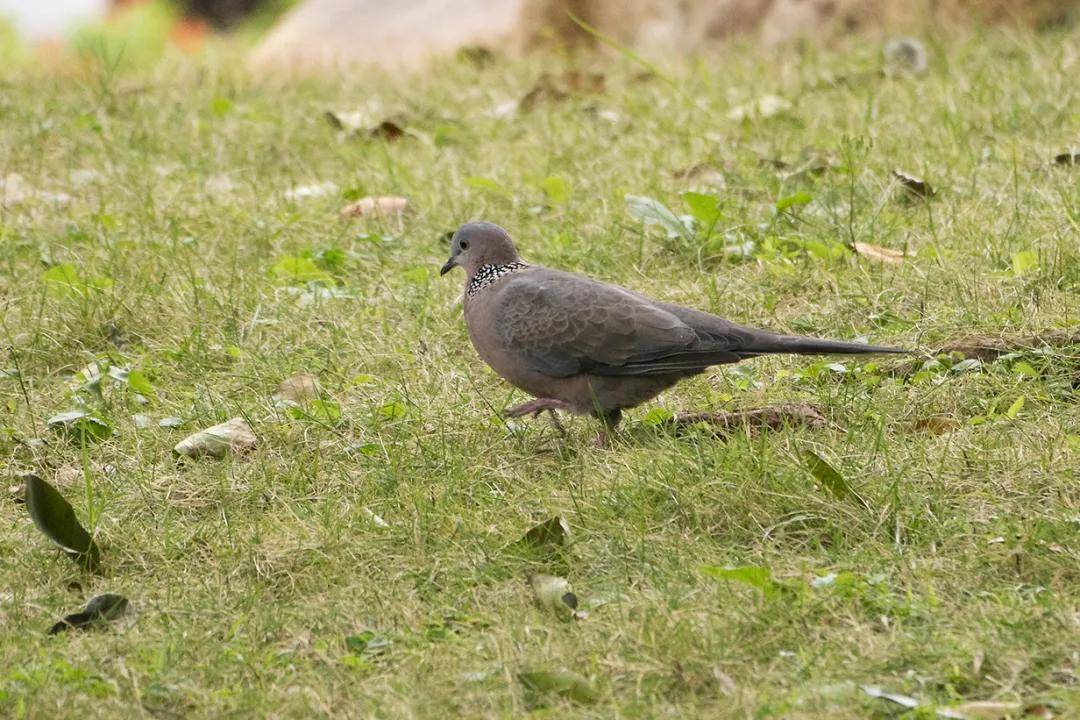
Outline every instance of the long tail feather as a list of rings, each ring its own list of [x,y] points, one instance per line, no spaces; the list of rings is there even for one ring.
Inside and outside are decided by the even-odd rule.
[[[801,354],[876,354],[880,353],[897,354],[911,353],[907,349],[858,343],[765,333],[756,333],[749,342],[734,350],[739,354],[747,356],[778,353]]]

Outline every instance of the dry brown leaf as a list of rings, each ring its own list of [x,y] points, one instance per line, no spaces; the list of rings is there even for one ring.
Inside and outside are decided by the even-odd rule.
[[[923,179],[909,174],[899,169],[893,169],[892,174],[909,193],[915,196],[924,198],[936,195],[936,192],[932,186]]]
[[[302,403],[319,395],[320,389],[317,379],[313,375],[306,373],[299,373],[281,382],[273,398],[296,403]]]
[[[937,435],[945,434],[953,432],[959,429],[962,425],[960,421],[948,416],[931,416],[918,420],[915,424],[915,428],[919,430],[924,430]]]
[[[903,262],[905,258],[913,256],[907,252],[860,242],[855,242],[854,247],[858,255],[880,262],[892,264],[899,264]]]
[[[174,453],[191,458],[208,457],[219,459],[225,457],[227,453],[242,454],[255,448],[257,440],[246,420],[241,417],[236,417],[225,422],[195,433],[182,440],[174,448]]]
[[[543,102],[556,102],[563,101],[574,95],[597,94],[604,92],[606,84],[605,76],[598,73],[589,73],[574,70],[555,75],[545,72],[540,75],[532,89],[523,96],[518,104],[518,110],[529,112]]]
[[[395,196],[382,196],[378,197],[364,197],[342,208],[341,213],[342,218],[354,218],[375,216],[384,218],[391,217],[400,217],[408,207],[408,202],[407,198]]]
[[[977,719],[986,720],[1002,720],[1019,715],[1023,709],[1022,705],[1018,702],[974,701],[955,706],[952,708],[971,720]]]
[[[724,175],[719,171],[705,164],[699,163],[692,166],[678,169],[672,172],[672,177],[677,180],[696,181],[708,185],[723,187],[726,183]]]

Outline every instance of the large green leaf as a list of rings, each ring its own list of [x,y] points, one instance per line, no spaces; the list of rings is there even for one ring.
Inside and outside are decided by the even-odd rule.
[[[555,670],[543,669],[535,669],[519,673],[518,677],[521,683],[529,690],[538,694],[555,694],[578,703],[589,704],[596,702],[598,695],[597,691],[587,679],[576,672],[560,669]]]
[[[74,561],[90,571],[96,570],[100,562],[100,552],[92,538],[79,522],[72,507],[54,487],[36,475],[28,475],[25,480],[26,505],[35,525],[51,540],[58,545]]]
[[[831,494],[840,499],[852,499],[865,508],[869,509],[868,503],[856,493],[847,480],[830,464],[813,450],[803,449],[801,455],[811,473]]]

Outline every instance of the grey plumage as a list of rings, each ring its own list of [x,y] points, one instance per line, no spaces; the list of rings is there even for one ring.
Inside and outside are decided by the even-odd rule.
[[[893,353],[905,351],[894,348],[784,335],[738,325],[708,313],[652,299],[629,290],[576,275],[523,263],[508,233],[491,223],[468,223],[456,232],[451,242],[451,256],[441,273],[460,265],[466,270],[465,317],[471,339],[479,355],[504,379],[539,399],[510,411],[511,416],[553,408],[593,414],[612,426],[618,422],[621,410],[639,405],[680,380],[715,366],[765,354]]]

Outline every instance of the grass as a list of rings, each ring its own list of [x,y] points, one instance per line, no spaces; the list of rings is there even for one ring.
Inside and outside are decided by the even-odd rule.
[[[593,447],[593,422],[574,418],[564,440],[542,419],[507,428],[498,410],[523,399],[482,364],[469,345],[458,302],[462,277],[437,277],[448,250],[441,234],[474,217],[506,225],[530,260],[599,277],[744,322],[795,332],[932,349],[961,335],[1029,335],[1078,326],[1080,173],[1050,161],[1080,137],[1076,29],[1044,35],[1004,34],[930,40],[931,70],[924,78],[879,77],[879,47],[857,39],[833,50],[732,48],[710,58],[662,64],[675,86],[649,79],[623,58],[445,63],[426,78],[362,74],[269,86],[252,83],[229,57],[130,71],[106,61],[66,80],[8,66],[0,83],[0,158],[34,190],[71,195],[66,205],[36,194],[0,213],[0,285],[4,302],[1,446],[8,474],[33,468],[63,491],[102,546],[102,573],[85,575],[38,532],[15,494],[0,496],[0,715],[7,717],[505,717],[509,716],[838,718],[897,717],[905,709],[857,690],[864,683],[911,695],[925,704],[904,717],[932,717],[930,708],[978,700],[1054,703],[1061,718],[1080,713],[1079,360],[1076,348],[1030,349],[984,366],[895,373],[901,361],[858,362],[774,357],[708,372],[628,415],[625,432],[606,450]],[[701,431],[675,436],[656,423],[665,411],[753,407],[782,402],[814,402],[836,427],[713,437]],[[242,414],[260,442],[248,457],[177,464],[170,450],[186,434]],[[654,198],[681,215],[687,190],[718,196],[721,213],[712,234],[646,227],[628,211],[625,194]],[[500,118],[491,109],[528,92],[543,68],[558,76],[571,67],[604,73],[606,88]],[[52,623],[103,591],[128,596],[135,618],[103,631],[45,636]],[[342,416],[291,417],[273,406],[275,387],[296,372],[313,372]],[[539,571],[566,576],[590,617],[567,623],[536,607],[525,575]],[[396,114],[413,136],[341,139],[322,114],[372,105],[374,122]],[[83,404],[114,427],[110,438],[81,448],[46,428],[47,417]],[[508,550],[531,526],[561,514],[574,532],[570,554],[549,558]],[[71,375],[93,361],[141,369],[152,395],[106,379],[100,396],[73,388]],[[529,692],[517,675],[534,668],[574,670],[590,682],[596,698]],[[387,194],[410,198],[404,220],[341,221],[337,212],[350,198]],[[809,471],[806,451],[818,452],[870,506],[828,493]],[[787,112],[735,121],[728,112],[769,93],[791,101]],[[895,167],[926,178],[938,191],[931,201],[907,198],[888,173]],[[883,264],[850,252],[854,241],[913,253],[900,264]],[[286,189],[328,180],[338,191],[293,202]],[[698,164],[716,169],[724,186],[674,176]],[[167,415],[183,418],[183,428],[158,427]],[[724,566],[762,569],[724,578]]]

